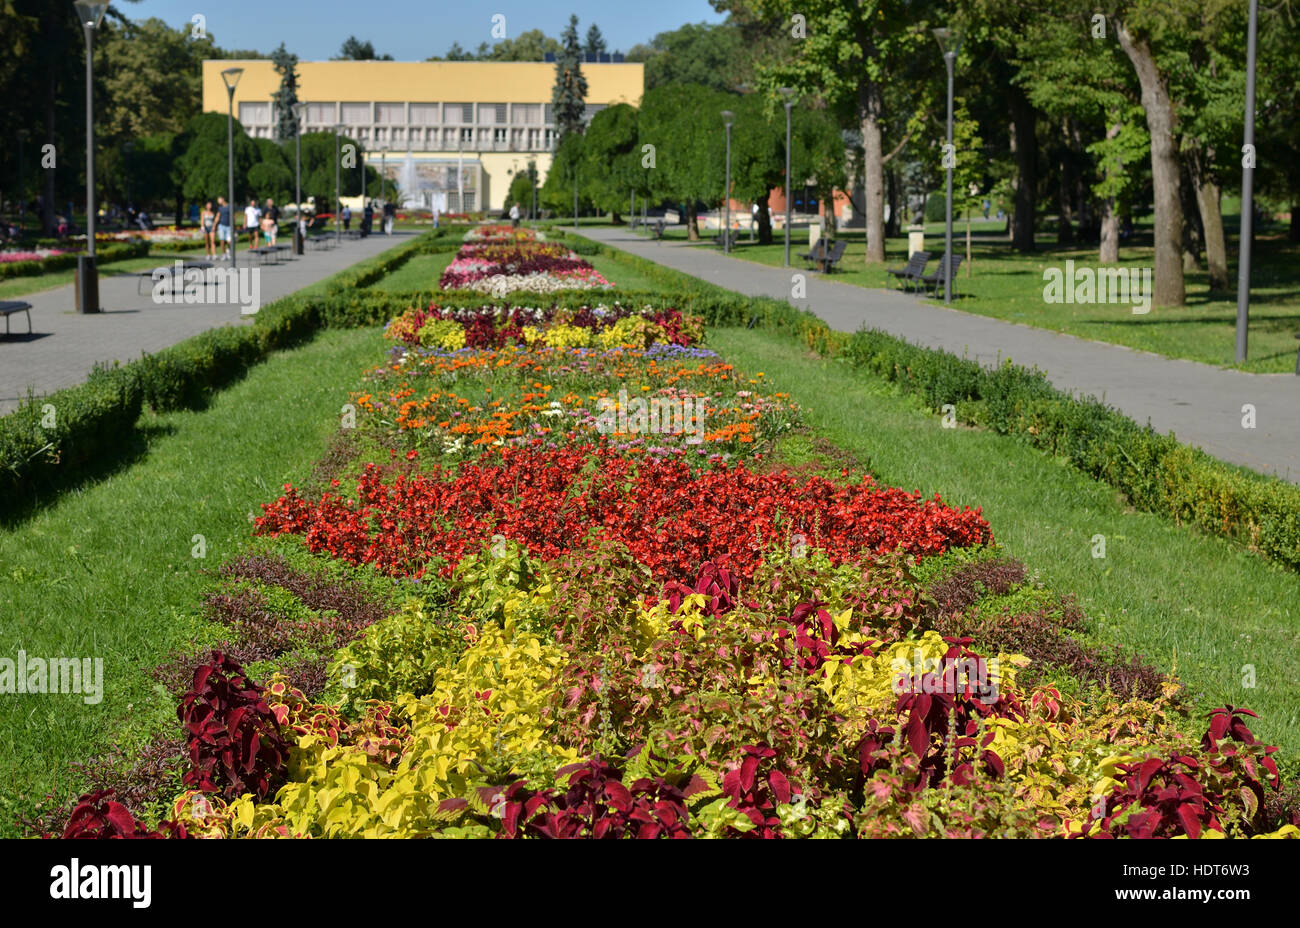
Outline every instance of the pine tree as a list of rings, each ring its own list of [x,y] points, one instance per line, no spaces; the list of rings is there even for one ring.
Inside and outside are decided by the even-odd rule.
[[[585,102],[588,86],[581,69],[582,51],[578,35],[578,20],[576,15],[571,15],[570,21],[562,36],[562,48],[556,60],[556,80],[553,95],[554,120],[559,132],[559,143],[570,134],[581,134],[583,130],[585,110]]]
[[[587,32],[585,48],[584,50],[589,59],[596,58],[607,51],[607,46],[602,34],[597,25],[593,23]]]
[[[270,56],[277,73],[281,75],[280,87],[273,97],[273,103],[277,117],[276,136],[281,141],[293,140],[299,132],[298,123],[293,112],[292,106],[299,102],[297,91],[298,77],[296,70],[298,60],[297,56],[289,53],[283,42]]]

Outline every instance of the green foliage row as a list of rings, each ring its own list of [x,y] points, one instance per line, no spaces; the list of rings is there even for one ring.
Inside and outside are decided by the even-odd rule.
[[[78,253],[66,253],[30,261],[20,261],[0,264],[0,280],[24,276],[35,276],[49,272],[73,268],[77,265]],[[101,245],[97,247],[96,264],[102,265],[110,262],[148,256],[151,245],[146,242],[130,242]]]

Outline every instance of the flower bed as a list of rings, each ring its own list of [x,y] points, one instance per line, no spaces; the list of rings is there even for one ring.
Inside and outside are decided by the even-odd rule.
[[[440,276],[439,287],[444,290],[459,289],[502,295],[519,291],[545,293],[569,289],[608,289],[613,286],[586,261],[563,246],[536,239],[530,230],[513,230],[508,227],[487,226],[471,231],[454,259]]]
[[[136,836],[470,837],[1300,836],[1300,810],[1281,793],[1274,748],[1258,743],[1249,730],[1250,712],[1231,706],[1197,713],[1176,683],[1139,664],[1123,664],[1067,637],[1078,621],[1052,618],[1047,595],[987,557],[993,531],[979,511],[882,485],[865,474],[835,478],[772,467],[746,446],[763,442],[762,430],[794,409],[693,339],[644,342],[652,316],[625,307],[586,308],[585,325],[551,307],[438,308],[409,313],[389,324],[390,361],[373,370],[355,400],[361,459],[314,493],[288,486],[254,527],[262,542],[288,545],[399,589],[401,603],[350,610],[346,622],[325,589],[281,577],[282,569],[246,558],[229,580],[275,575],[325,611],[304,613],[306,598],[277,625],[270,599],[237,585],[220,601],[235,639],[230,647],[272,665],[262,683],[226,648],[203,657],[180,702],[188,768],[170,818],[155,829],[104,793],[85,795],[69,824],[69,834]],[[639,415],[630,399],[701,397],[726,426],[749,423],[755,442],[736,441],[733,460],[691,454],[688,445],[655,455],[624,428]],[[325,673],[274,673],[274,662],[326,641],[332,652]],[[571,329],[610,345],[561,345]],[[987,596],[1000,596],[1032,611],[984,606]],[[483,347],[446,345],[477,331]],[[598,414],[615,412],[613,431],[595,426]],[[922,573],[958,564],[928,585]]]

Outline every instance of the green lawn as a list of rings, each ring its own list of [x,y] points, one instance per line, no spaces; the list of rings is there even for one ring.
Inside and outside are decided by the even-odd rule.
[[[364,330],[327,331],[297,349],[273,355],[234,386],[215,395],[208,410],[146,417],[141,426],[146,438],[134,464],[62,498],[12,530],[0,529],[0,656],[13,659],[20,648],[32,656],[103,657],[105,698],[92,707],[74,695],[8,696],[0,700],[0,834],[9,833],[14,810],[65,784],[71,762],[86,760],[114,744],[128,744],[175,721],[175,702],[148,679],[146,671],[201,628],[201,599],[221,561],[242,550],[250,531],[249,515],[277,496],[283,483],[304,481],[338,423],[340,410],[360,373],[382,353],[378,331]],[[206,558],[192,557],[196,533],[205,536]]]
[[[834,444],[854,452],[881,481],[928,495],[938,491],[949,504],[981,506],[997,540],[1055,591],[1076,594],[1091,620],[1090,633],[1099,641],[1118,643],[1146,656],[1162,670],[1176,669],[1208,708],[1225,703],[1247,706],[1261,715],[1257,732],[1293,755],[1300,751],[1300,693],[1293,684],[1299,670],[1294,643],[1300,638],[1300,577],[1246,551],[1240,546],[1129,508],[1114,490],[1010,437],[966,428],[943,429],[940,420],[881,380],[854,371],[843,362],[821,360],[793,342],[757,330],[723,329],[709,332],[709,345],[746,371],[762,373],[769,389],[788,391],[805,412],[807,424]],[[1106,558],[1093,558],[1094,535],[1105,535]],[[1257,688],[1243,688],[1244,666],[1254,665]]]
[[[1096,246],[1058,247],[1053,236],[1039,235],[1037,253],[1025,256],[1013,251],[1001,232],[1002,223],[973,222],[972,261],[959,269],[954,307],[966,311],[1165,355],[1223,366],[1233,366],[1236,311],[1235,219],[1229,225],[1231,292],[1210,293],[1206,271],[1186,274],[1186,306],[1174,309],[1153,308],[1148,314],[1134,314],[1128,304],[1050,304],[1043,301],[1045,268],[1063,268],[1072,259],[1077,267],[1098,267]],[[1300,245],[1289,242],[1279,230],[1258,234],[1253,259],[1249,359],[1242,369],[1255,372],[1293,372],[1300,322]],[[874,288],[895,286],[885,268],[864,265],[864,233],[860,230],[843,230],[849,248],[835,281]],[[751,244],[744,231],[732,256],[776,267],[782,266],[785,248],[779,231],[772,245]],[[1120,249],[1121,267],[1152,267],[1153,259],[1149,228],[1138,227],[1133,244],[1126,244]],[[932,253],[932,273],[944,248],[942,222],[926,226],[926,249]],[[905,235],[887,240],[887,267],[900,267],[906,263],[908,243]],[[796,255],[807,250],[807,229],[792,229],[792,265],[803,268]],[[965,223],[955,223],[953,248],[966,257]],[[668,237],[686,239],[685,227],[670,228]]]

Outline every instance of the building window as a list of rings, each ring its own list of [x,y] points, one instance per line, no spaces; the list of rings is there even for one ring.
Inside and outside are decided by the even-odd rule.
[[[549,103],[544,105],[544,124],[551,125],[555,123],[554,113],[554,105]]]
[[[405,103],[375,103],[375,123],[391,125],[406,123]]]
[[[309,125],[321,126],[334,124],[336,115],[336,103],[308,103],[306,110],[306,120]]]
[[[373,122],[371,115],[371,107],[369,103],[341,103],[341,122],[345,125],[353,126],[368,125]]]
[[[521,104],[517,103],[512,105],[511,112],[512,123],[516,125],[542,125],[542,104]]]
[[[538,151],[542,150],[542,130],[538,129],[529,129],[527,137],[527,147],[529,151]]]
[[[472,147],[474,142],[474,129],[465,128],[460,130],[460,142],[465,145]]]
[[[239,122],[244,125],[264,125],[270,123],[270,103],[258,103],[240,102],[238,113]]]
[[[439,121],[439,105],[435,103],[431,104],[425,103],[411,103],[410,108],[410,123],[414,125],[437,125]]]
[[[479,104],[478,111],[478,123],[482,125],[506,125],[507,104],[501,103],[495,104]]]
[[[395,128],[391,130],[392,136],[392,141],[395,145],[399,146],[403,143],[405,135],[403,128]]]

